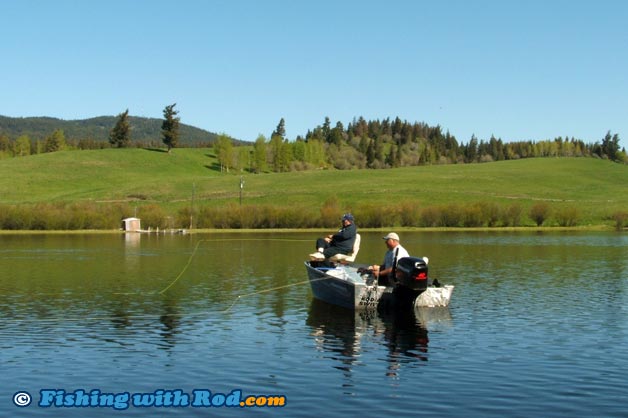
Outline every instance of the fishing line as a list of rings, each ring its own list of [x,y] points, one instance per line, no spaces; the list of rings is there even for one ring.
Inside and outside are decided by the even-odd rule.
[[[197,242],[185,266],[172,282],[158,293],[162,295],[174,285],[183,275],[186,272],[197,253],[201,243],[206,242],[235,241],[281,241],[308,242],[311,240],[285,239],[223,239],[219,240],[209,239],[202,239]],[[40,318],[34,320],[40,322],[77,321],[101,321],[108,320],[113,321],[147,319],[153,319],[157,315],[154,314],[150,315],[135,315],[127,317],[111,316],[78,317]],[[241,299],[269,292],[305,284],[309,282],[313,282],[330,279],[328,277],[324,277],[317,279],[307,280],[271,288],[261,290],[237,296],[228,308],[218,312],[227,314]],[[207,315],[207,310],[194,313],[171,313],[159,315],[161,317],[186,317],[201,315]],[[154,292],[140,292],[136,293],[130,292],[116,292],[117,295],[154,294]],[[21,323],[35,321],[30,317],[29,319],[12,319],[13,322]]]
[[[300,285],[310,282],[313,282],[322,280],[326,280],[329,278],[327,277],[311,280],[307,280],[295,283],[285,285],[273,288],[266,289],[258,291],[243,295],[238,295],[230,306],[225,310],[221,313],[226,313],[242,298],[243,298],[273,291]]]
[[[196,245],[185,266],[176,278],[166,287],[159,292],[159,294],[163,294],[176,283],[189,267],[193,259],[197,252],[199,247],[202,242],[209,242],[232,241],[279,241],[302,242],[309,242],[310,240],[283,239],[261,239],[225,239],[217,240],[207,239],[199,240]]]

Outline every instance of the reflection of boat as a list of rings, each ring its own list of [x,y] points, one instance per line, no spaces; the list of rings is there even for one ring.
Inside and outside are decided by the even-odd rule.
[[[306,322],[311,329],[311,334],[317,350],[329,354],[330,359],[335,360],[333,367],[343,371],[347,377],[351,377],[354,366],[358,364],[364,353],[373,351],[372,343],[382,344],[386,348],[388,365],[386,375],[395,376],[399,368],[406,364],[410,365],[417,361],[428,361],[428,330],[450,324],[452,319],[448,307],[426,308],[415,308],[407,310],[367,309],[349,311],[338,306],[334,306],[313,298]]]
[[[351,309],[360,309],[375,308],[385,303],[421,306],[448,306],[454,286],[450,285],[441,286],[438,282],[429,280],[427,263],[423,258],[407,257],[398,261],[395,283],[385,285],[376,279],[371,272],[360,266],[348,264],[332,264],[328,262],[310,261],[305,263],[313,295],[317,299],[336,305]]]

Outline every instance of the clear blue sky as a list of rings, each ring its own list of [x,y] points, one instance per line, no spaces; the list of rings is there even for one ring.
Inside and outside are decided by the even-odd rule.
[[[68,120],[118,114],[128,108],[132,115],[161,118],[164,106],[176,102],[182,122],[245,140],[254,140],[260,133],[269,136],[281,118],[285,118],[287,138],[292,139],[323,123],[326,116],[347,126],[353,118],[380,119],[389,117],[441,126],[466,144],[472,135],[487,140],[492,134],[506,141],[552,139],[557,136],[573,136],[589,142],[600,141],[609,130],[620,135],[622,147],[628,147],[628,1],[564,1],[560,0],[498,1],[300,1],[286,0],[178,1],[118,0],[96,1],[0,0],[0,99],[0,114],[8,116],[51,116]]]

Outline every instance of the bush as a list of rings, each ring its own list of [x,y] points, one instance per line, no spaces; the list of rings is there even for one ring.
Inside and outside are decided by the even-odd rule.
[[[138,217],[141,218],[141,221],[143,228],[158,228],[162,229],[169,228],[174,228],[173,224],[167,218],[166,214],[160,206],[154,204],[150,204],[145,206],[140,207],[138,213]]]
[[[323,204],[320,210],[321,226],[329,228],[337,226],[339,221],[340,205],[337,196],[330,196]]]
[[[559,226],[566,227],[571,227],[577,225],[579,218],[579,212],[578,208],[574,207],[565,207],[557,211],[556,216],[556,220]]]
[[[459,206],[454,204],[450,204],[440,208],[440,226],[449,227],[457,227],[461,226],[464,216],[463,212]]]
[[[396,211],[387,207],[372,205],[367,206],[362,206],[356,209],[353,214],[355,216],[357,227],[372,228],[380,228],[386,226],[391,226],[395,224]]]
[[[437,207],[429,206],[431,207],[426,207],[421,210],[420,213],[419,225],[423,227],[436,227],[440,225],[440,212]]]
[[[612,218],[615,222],[615,229],[619,231],[620,230],[622,230],[628,219],[628,212],[615,212],[612,216]]]
[[[501,211],[499,206],[495,203],[491,202],[481,202],[478,204],[482,212],[484,221],[488,227],[492,227],[496,226],[499,220],[501,215]]]
[[[421,211],[418,203],[414,202],[403,202],[398,209],[398,217],[400,221],[400,225],[405,227],[409,227],[418,226],[420,223],[421,215]]]
[[[523,210],[520,204],[515,203],[511,205],[504,210],[502,214],[502,221],[504,226],[511,226],[513,227],[521,225],[521,215]]]
[[[550,209],[549,205],[545,202],[540,202],[533,205],[530,210],[529,215],[531,219],[535,222],[537,226],[541,226],[548,218],[550,213]]]
[[[485,220],[486,214],[484,213],[480,204],[473,204],[473,205],[465,207],[461,209],[462,213],[462,222],[463,226],[468,227],[480,227],[485,224]]]

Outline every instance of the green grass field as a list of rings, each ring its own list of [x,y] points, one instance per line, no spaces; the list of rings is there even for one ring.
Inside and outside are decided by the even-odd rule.
[[[389,206],[402,203],[419,206],[466,205],[482,202],[506,206],[516,202],[527,212],[536,202],[546,202],[554,209],[573,207],[579,210],[581,225],[610,223],[612,213],[628,210],[628,166],[590,158],[527,159],[481,164],[427,166],[384,170],[358,170],[348,171],[322,170],[274,174],[220,173],[212,149],[174,149],[170,154],[157,150],[133,149],[113,149],[82,151],[67,151],[0,160],[0,205],[15,205],[60,202],[70,203],[93,202],[99,203],[128,202],[135,206],[156,204],[168,211],[175,211],[185,207],[219,207],[238,204],[240,196],[240,174],[244,177],[243,201],[244,205],[270,205],[280,207],[298,207],[319,209],[326,200],[335,197],[342,211],[368,206]]]

